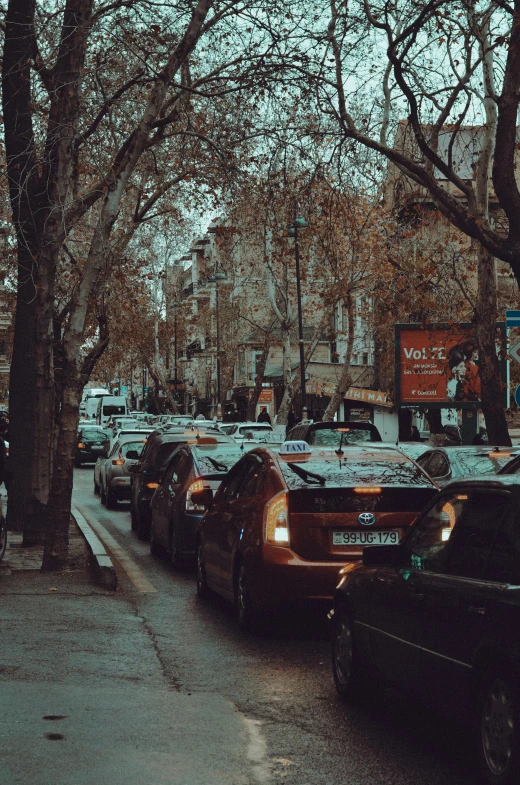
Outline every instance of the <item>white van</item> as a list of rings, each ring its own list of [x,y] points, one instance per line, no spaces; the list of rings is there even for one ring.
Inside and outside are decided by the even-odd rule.
[[[104,388],[84,388],[79,409],[81,414],[86,414],[89,418],[96,418],[98,398],[102,396],[110,395],[110,391]],[[90,408],[87,407],[90,401]]]
[[[113,415],[126,415],[128,412],[128,403],[125,396],[117,396],[109,395],[98,398],[98,404],[96,416],[96,420],[99,425],[104,426]]]

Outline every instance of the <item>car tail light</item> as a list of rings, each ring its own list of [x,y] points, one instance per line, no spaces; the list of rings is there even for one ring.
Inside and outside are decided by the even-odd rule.
[[[155,489],[159,487],[159,483],[157,482],[148,482],[147,484],[146,482],[146,487],[151,489]]]
[[[77,444],[79,449],[83,449],[85,448],[85,444],[81,442]]]
[[[112,465],[119,466],[120,466],[124,465],[125,461],[123,457],[118,457],[117,459],[113,459],[112,461]]]
[[[361,487],[354,487],[352,492],[359,494],[381,494],[383,488],[374,486],[363,486]]]
[[[288,501],[287,492],[283,491],[274,496],[265,506],[264,511],[265,541],[271,545],[288,546],[290,542],[289,533],[289,522]]]
[[[186,510],[204,510],[203,506],[193,504],[191,500],[191,496],[193,492],[200,491],[204,489],[204,485],[203,480],[199,478],[192,483],[189,487],[186,496]]]

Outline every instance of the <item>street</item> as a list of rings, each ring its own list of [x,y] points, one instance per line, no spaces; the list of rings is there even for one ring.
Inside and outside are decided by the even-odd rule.
[[[98,717],[116,732],[105,767],[99,760],[99,778],[48,780],[54,783],[185,783],[283,783],[287,785],[381,785],[419,783],[426,785],[475,785],[475,775],[471,768],[472,752],[468,735],[396,693],[376,691],[357,707],[344,707],[337,698],[332,682],[325,625],[314,615],[301,624],[282,625],[250,638],[238,630],[230,607],[216,599],[204,605],[196,598],[194,574],[176,572],[167,561],[151,557],[148,544],[140,542],[130,530],[129,503],[119,503],[117,511],[106,511],[93,491],[91,466],[75,470],[74,503],[90,522],[100,524],[122,549],[118,554],[128,571],[119,570],[119,589],[113,598],[104,594],[90,600],[90,634],[98,642],[97,625],[102,629],[106,647],[95,646],[87,661],[80,661],[80,672],[67,673],[65,680],[86,689],[92,681],[109,676],[115,699],[108,715]],[[124,739],[124,755],[117,746]],[[32,684],[25,684],[29,698]]]

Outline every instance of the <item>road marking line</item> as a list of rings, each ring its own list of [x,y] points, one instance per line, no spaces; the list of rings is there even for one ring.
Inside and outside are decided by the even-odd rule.
[[[156,592],[157,590],[151,583],[143,572],[138,566],[128,555],[124,549],[96,518],[93,517],[91,513],[82,506],[75,504],[77,508],[97,534],[104,544],[110,553],[118,562],[137,591],[141,593],[150,592]]]

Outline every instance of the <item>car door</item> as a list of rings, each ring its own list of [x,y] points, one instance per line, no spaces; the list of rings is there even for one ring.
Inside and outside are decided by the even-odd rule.
[[[177,527],[177,536],[181,534],[182,527],[186,505],[186,493],[189,487],[190,479],[193,474],[193,458],[188,450],[182,450],[182,457],[177,465],[176,474],[176,483],[171,485],[168,503],[168,526],[169,532],[173,526]],[[180,535],[179,545],[182,551],[183,546],[182,539]]]
[[[446,495],[437,498],[421,515],[408,531],[402,541],[401,556],[397,567],[385,566],[375,568],[368,585],[370,590],[369,635],[371,654],[374,663],[389,682],[408,689],[419,685],[425,590],[430,580],[432,566],[444,558],[446,530],[449,530],[449,523],[443,509],[447,499]]]
[[[167,467],[162,483],[160,483],[153,496],[151,506],[154,534],[158,542],[165,548],[169,546],[169,508],[171,499],[175,494],[178,487],[178,468],[182,460],[182,452],[178,452],[172,458]]]
[[[507,519],[512,517],[512,498],[509,492],[490,489],[479,489],[458,495],[459,513],[446,550],[447,557],[432,573],[431,579],[425,590],[423,648],[421,659],[421,678],[426,691],[431,684],[437,684],[434,702],[455,707],[466,702],[473,683],[472,663],[481,641],[493,638],[499,604],[507,582],[507,575],[501,575],[499,552],[496,546],[499,534]],[[491,570],[490,559],[495,552],[495,569]]]
[[[245,458],[242,458],[228,473],[222,482],[215,496],[214,503],[206,512],[201,522],[201,543],[203,550],[203,558],[208,584],[217,591],[221,591],[223,580],[219,553],[221,530],[227,526],[230,515],[230,504],[241,481]]]
[[[258,516],[263,517],[263,505],[259,503],[262,487],[265,481],[264,465],[260,455],[252,453],[245,460],[242,472],[242,478],[235,488],[233,495],[229,500],[228,514],[223,520],[223,524],[219,531],[219,562],[224,586],[230,594],[234,592],[234,568],[236,552],[241,541],[250,542],[252,533],[258,526]]]

